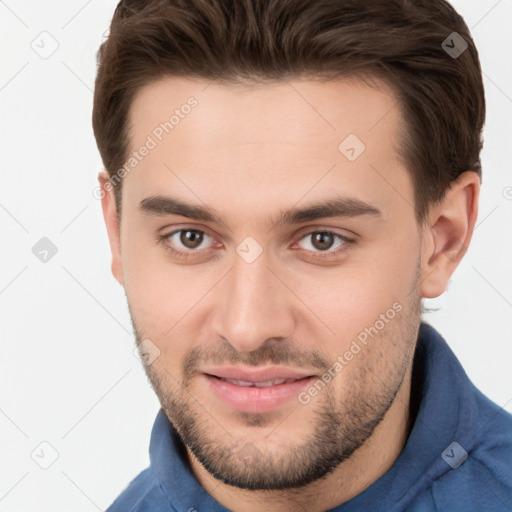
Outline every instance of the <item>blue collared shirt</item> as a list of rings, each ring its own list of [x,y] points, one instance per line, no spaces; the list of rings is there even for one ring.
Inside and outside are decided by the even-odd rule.
[[[360,494],[330,511],[335,512],[512,512],[512,415],[487,398],[472,384],[455,355],[437,331],[425,322],[421,323],[413,367],[412,395],[418,404],[415,422],[404,449],[390,469]],[[152,429],[150,448],[150,466],[138,474],[106,512],[224,512],[229,511],[209,495],[194,476],[188,464],[183,444],[161,408]]]

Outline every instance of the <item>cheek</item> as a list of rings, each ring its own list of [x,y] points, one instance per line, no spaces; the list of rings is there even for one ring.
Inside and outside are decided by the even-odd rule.
[[[322,319],[332,332],[326,337],[322,334],[323,341],[332,340],[326,348],[335,357],[349,348],[352,341],[362,332],[376,324],[381,336],[385,336],[398,326],[408,305],[413,298],[412,292],[416,277],[419,246],[414,237],[405,235],[401,241],[394,237],[393,243],[382,243],[361,255],[359,260],[356,254],[347,266],[340,266],[339,270],[333,269],[322,276],[317,273],[309,277],[302,276],[296,292],[312,310]],[[381,315],[385,317],[383,321]]]
[[[199,277],[197,268],[172,264],[163,249],[155,248],[141,250],[142,244],[128,238],[123,249],[124,286],[133,319],[141,336],[152,340],[159,348],[161,357],[155,362],[157,369],[162,363],[174,376],[179,374],[179,365],[196,340],[200,339],[202,327],[206,319],[197,315],[203,315],[202,304],[218,279],[218,273],[202,273]]]
[[[138,327],[146,337],[154,336],[159,337],[174,325],[173,319],[178,313],[178,306],[181,299],[180,291],[181,286],[173,277],[170,266],[163,265],[163,259],[158,257],[158,250],[150,245],[152,241],[140,240],[132,232],[126,234],[122,239],[122,260],[125,292],[129,303],[131,312]]]
[[[128,275],[125,279],[125,288],[132,312],[142,326],[160,338],[172,336],[180,324],[186,324],[188,315],[193,315],[194,308],[202,297],[207,291],[201,281],[183,277],[179,270],[170,266],[165,266],[160,269],[154,265],[144,265],[139,264],[128,267]]]

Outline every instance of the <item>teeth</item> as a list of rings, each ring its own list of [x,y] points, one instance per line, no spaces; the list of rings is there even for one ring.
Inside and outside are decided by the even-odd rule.
[[[274,380],[271,380],[262,382],[254,383],[255,387],[265,387],[282,384],[282,383],[286,382],[286,379],[278,379]]]
[[[250,387],[268,387],[294,381],[296,379],[278,379],[270,380],[262,382],[256,382],[258,383],[253,382],[226,378],[226,381],[239,386]]]
[[[253,383],[251,382],[239,380],[231,379],[226,379],[228,378],[222,380],[226,380],[226,381],[239,386],[244,386],[248,387],[253,385]]]

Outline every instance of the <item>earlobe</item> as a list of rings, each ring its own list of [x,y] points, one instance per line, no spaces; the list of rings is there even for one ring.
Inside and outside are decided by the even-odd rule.
[[[111,267],[112,273],[117,281],[122,285],[124,284],[122,267],[120,241],[120,231],[113,187],[105,170],[98,174],[98,180],[102,191],[101,196],[103,215],[108,235],[112,256],[112,262]]]
[[[423,230],[423,239],[421,259],[421,274],[420,293],[423,298],[434,298],[439,296],[445,291],[450,278],[466,252],[471,240],[478,212],[478,201],[480,189],[480,179],[477,173],[472,171],[466,171],[457,178],[446,192],[445,197],[433,207],[429,215],[429,221]]]

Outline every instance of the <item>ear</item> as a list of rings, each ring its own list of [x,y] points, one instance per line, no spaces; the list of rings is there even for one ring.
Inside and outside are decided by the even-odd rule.
[[[480,178],[475,171],[466,171],[457,178],[446,192],[444,197],[440,203],[436,203],[431,209],[427,223],[423,229],[421,263],[421,274],[420,295],[425,298],[434,298],[440,296],[445,290],[450,278],[466,252],[471,240],[478,212],[478,202],[480,190]]]
[[[121,257],[120,238],[120,234],[118,218],[116,206],[113,186],[106,171],[102,171],[97,175],[101,190],[101,196],[103,215],[107,230],[112,256],[112,262],[111,266],[112,274],[122,286],[124,282],[123,277]]]

